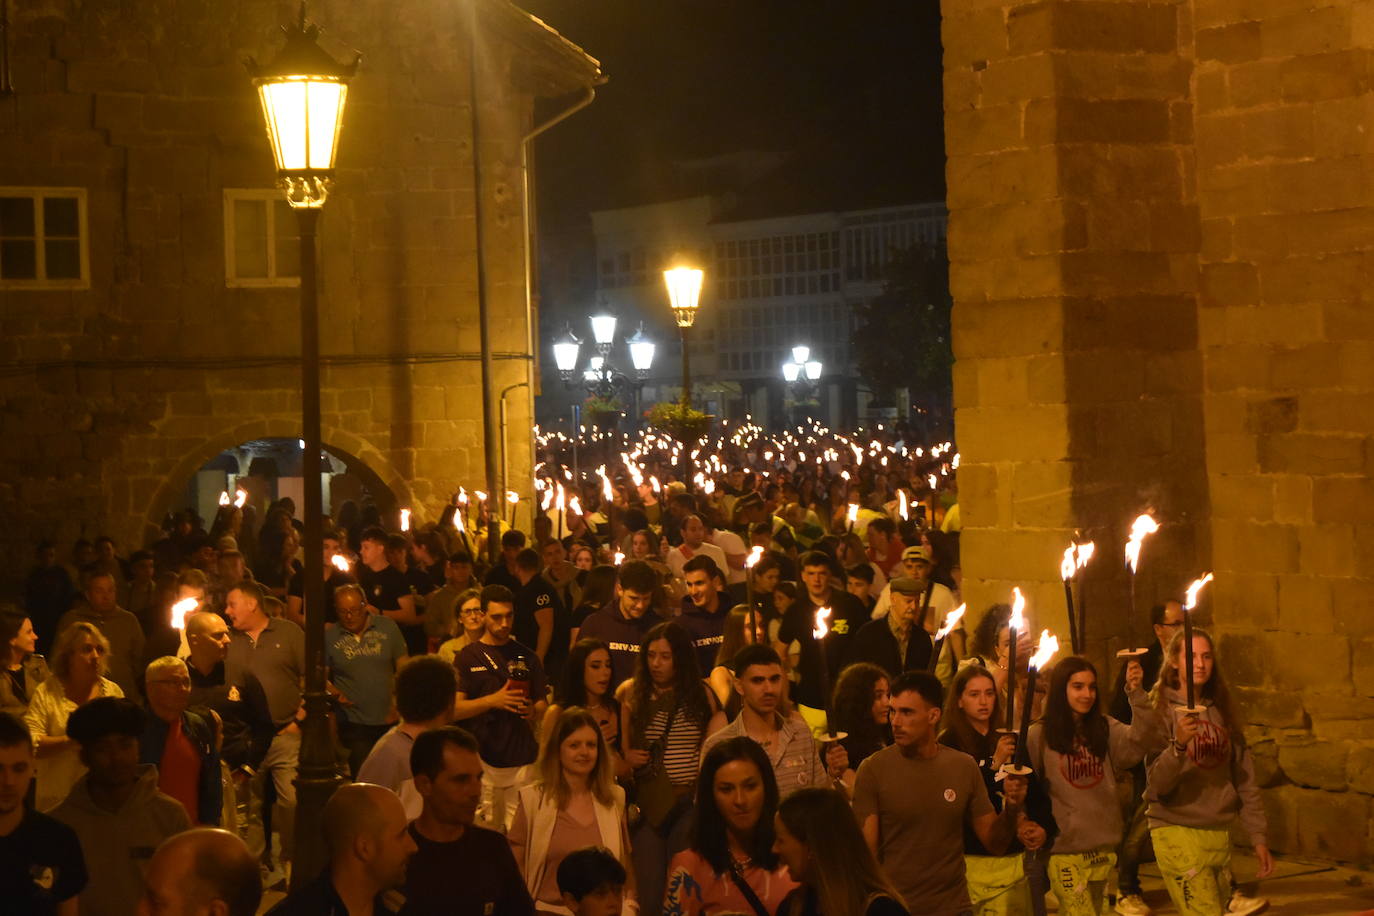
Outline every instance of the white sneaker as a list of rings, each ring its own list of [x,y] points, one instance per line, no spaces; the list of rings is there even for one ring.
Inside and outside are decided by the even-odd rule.
[[[1238,890],[1234,890],[1230,899],[1226,912],[1235,916],[1246,916],[1263,912],[1269,907],[1270,903],[1266,898],[1251,897]]]
[[[1126,894],[1118,897],[1114,907],[1115,912],[1124,916],[1151,916],[1152,911],[1139,894]]]

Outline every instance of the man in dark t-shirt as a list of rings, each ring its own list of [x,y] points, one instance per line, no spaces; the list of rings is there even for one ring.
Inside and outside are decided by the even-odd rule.
[[[358,582],[363,589],[369,606],[374,612],[390,618],[400,625],[410,656],[427,654],[427,641],[423,627],[423,618],[417,607],[410,585],[404,574],[394,567],[386,558],[387,536],[381,528],[373,527],[363,532],[360,549],[360,562],[354,571]]]
[[[552,586],[540,575],[540,559],[536,550],[525,548],[516,557],[517,588],[512,589],[515,599],[515,620],[513,636],[519,642],[534,647],[545,667],[551,673],[561,671],[561,662],[568,654],[569,630],[566,609]]]
[[[657,576],[651,567],[643,561],[627,561],[620,567],[614,602],[609,606],[588,615],[581,623],[579,639],[589,638],[603,640],[609,645],[612,669],[611,691],[633,676],[644,637],[661,619],[651,611],[655,588],[658,584]]]
[[[86,886],[88,877],[79,840],[71,828],[45,814],[25,809],[24,800],[35,773],[32,740],[26,727],[10,713],[0,713],[0,911],[43,915],[76,912],[68,907]]]
[[[462,728],[447,726],[425,732],[416,737],[409,759],[415,787],[423,799],[423,812],[408,828],[418,850],[407,866],[402,916],[487,916],[533,916],[535,909],[505,836],[473,824],[482,793],[483,769],[476,739]]]
[[[479,741],[484,771],[482,807],[483,821],[502,831],[509,825],[519,789],[533,780],[530,766],[539,754],[534,729],[546,710],[547,679],[535,651],[513,639],[514,597],[505,586],[486,586],[481,594],[486,630],[480,640],[461,649],[454,663],[460,680],[453,719],[465,722]]]
[[[814,637],[815,617],[818,607],[828,607],[831,612],[828,622],[828,632],[823,641],[832,684],[848,654],[849,643],[870,616],[854,596],[831,585],[831,561],[827,555],[816,550],[805,555],[802,562],[802,579],[806,590],[785,614],[779,629],[778,638],[784,645],[796,640],[800,645],[799,682],[793,696],[798,703],[817,710],[825,709],[827,699],[822,692],[820,661],[820,643]]]

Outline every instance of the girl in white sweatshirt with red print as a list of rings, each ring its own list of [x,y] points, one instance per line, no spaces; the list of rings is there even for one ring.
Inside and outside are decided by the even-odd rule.
[[[1251,758],[1209,635],[1193,629],[1193,678],[1196,713],[1187,712],[1186,689],[1179,676],[1185,665],[1184,633],[1180,632],[1169,643],[1151,699],[1167,729],[1169,745],[1149,762],[1146,798],[1148,821],[1157,859],[1171,897],[1182,916],[1218,916],[1226,911],[1231,894],[1231,856],[1230,825],[1238,818],[1253,845],[1260,864],[1258,878],[1268,877],[1274,867],[1265,836],[1266,823]]]

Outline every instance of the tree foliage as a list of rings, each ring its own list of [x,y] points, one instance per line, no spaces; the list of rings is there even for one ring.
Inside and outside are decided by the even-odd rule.
[[[923,244],[895,253],[887,269],[882,292],[869,301],[855,306],[859,324],[854,343],[859,369],[883,402],[890,403],[896,389],[908,388],[912,403],[928,411],[930,419],[942,425],[952,416],[952,375],[953,355],[951,339],[952,298],[949,289],[949,262],[943,239],[937,244]]]

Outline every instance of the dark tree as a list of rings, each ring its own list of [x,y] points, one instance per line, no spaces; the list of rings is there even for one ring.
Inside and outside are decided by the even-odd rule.
[[[952,299],[949,289],[949,263],[944,239],[935,244],[923,244],[896,252],[886,270],[883,292],[871,300],[854,306],[860,322],[854,343],[860,373],[870,382],[880,403],[891,403],[896,389],[908,388],[912,404],[923,411],[931,434],[948,430],[952,424],[952,366],[951,321]]]

